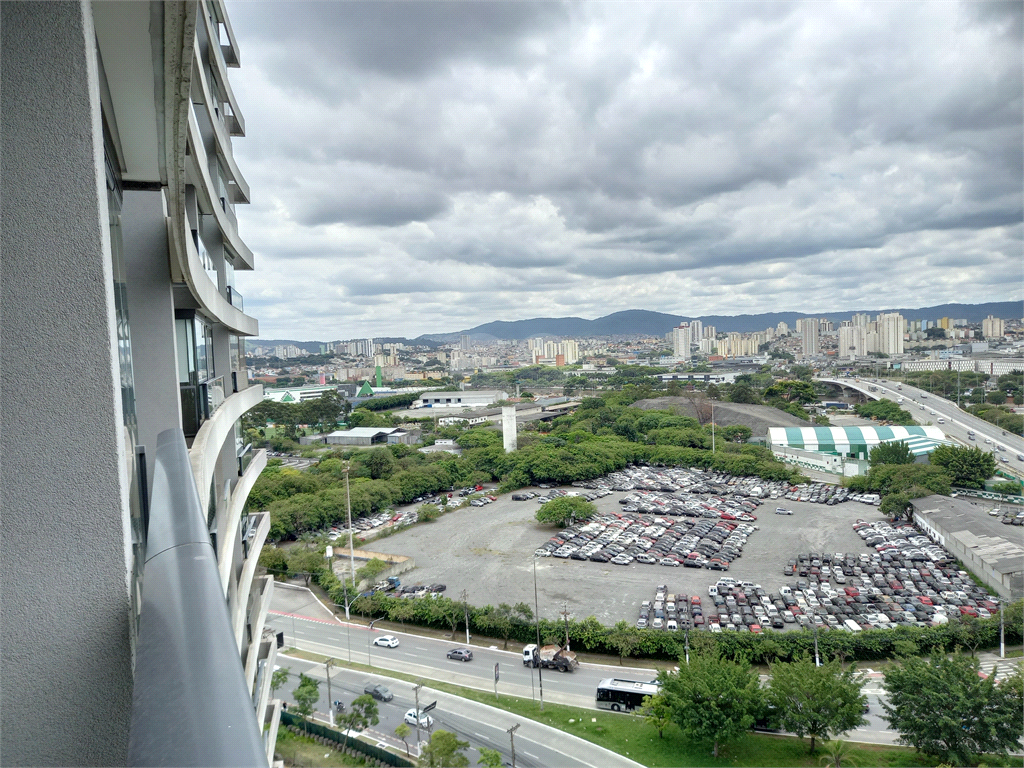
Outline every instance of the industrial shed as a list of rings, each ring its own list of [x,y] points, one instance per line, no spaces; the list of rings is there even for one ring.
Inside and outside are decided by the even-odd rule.
[[[867,461],[871,450],[882,442],[893,441],[907,442],[914,456],[925,456],[939,445],[948,444],[942,429],[932,426],[908,426],[872,427],[863,426],[859,427],[773,427],[768,430],[769,447],[774,451],[778,448],[832,454]]]

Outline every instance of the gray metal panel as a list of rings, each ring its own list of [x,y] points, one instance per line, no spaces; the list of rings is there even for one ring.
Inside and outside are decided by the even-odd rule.
[[[155,462],[148,555],[144,576],[141,630],[137,657],[131,730],[129,740],[129,765],[152,766],[267,766],[267,759],[221,588],[215,554],[206,530],[205,518],[191,471],[184,439],[180,430],[168,430],[159,434]]]

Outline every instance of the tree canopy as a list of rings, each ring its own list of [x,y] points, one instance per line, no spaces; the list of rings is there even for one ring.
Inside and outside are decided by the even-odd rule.
[[[943,445],[936,448],[930,455],[930,461],[934,465],[942,468],[949,477],[954,485],[969,488],[983,488],[985,481],[995,473],[996,463],[993,455],[976,447],[947,446]]]
[[[1024,734],[1024,722],[1021,717],[1024,700],[1024,679],[1019,669],[998,684],[994,675],[981,679],[978,659],[958,654],[935,654],[931,658],[909,657],[886,668],[884,677],[889,701],[883,705],[889,725],[899,734],[899,741],[938,758],[940,762],[958,765],[972,765],[974,757],[982,753],[1002,753],[1019,748],[1018,741]]]
[[[464,768],[469,765],[469,760],[465,753],[469,746],[469,742],[459,740],[454,733],[442,729],[433,732],[429,742],[423,750],[421,760],[425,760],[425,764],[430,768]]]
[[[735,738],[751,727],[763,705],[763,697],[758,674],[747,662],[728,661],[717,655],[691,656],[689,665],[681,660],[678,672],[663,672],[659,674],[663,694],[667,700],[675,721],[688,739],[711,745],[713,754],[717,758],[720,744]]]
[[[915,458],[907,442],[903,441],[885,441],[870,450],[869,458],[871,466],[886,464],[914,464]]]
[[[535,515],[538,522],[563,526],[578,520],[590,519],[596,512],[596,508],[594,504],[580,497],[563,496],[552,500],[541,506]]]
[[[866,698],[861,694],[862,684],[853,666],[844,668],[837,659],[816,667],[810,657],[806,655],[801,659],[788,663],[776,663],[771,666],[771,677],[767,698],[783,728],[801,737],[810,736],[810,753],[814,753],[816,739],[827,741],[866,722],[861,712]]]

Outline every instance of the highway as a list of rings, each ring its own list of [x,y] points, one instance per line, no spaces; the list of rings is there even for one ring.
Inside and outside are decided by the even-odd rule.
[[[904,383],[897,390],[897,383],[886,379],[820,378],[823,382],[834,383],[857,390],[874,399],[904,400],[901,407],[909,412],[921,424],[930,423],[941,428],[947,436],[964,445],[975,445],[996,455],[998,468],[1024,478],[1024,462],[1016,458],[1024,453],[1024,437],[1004,432],[996,426],[962,410],[953,402]],[[975,439],[970,441],[969,431],[974,431]],[[997,450],[995,446],[1002,446],[1004,451]],[[870,387],[877,387],[877,391],[871,391]],[[945,423],[937,422],[941,418]]]

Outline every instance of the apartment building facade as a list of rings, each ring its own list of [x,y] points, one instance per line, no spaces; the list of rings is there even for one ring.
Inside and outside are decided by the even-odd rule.
[[[133,3],[77,1],[2,4],[3,253],[2,292],[3,544],[5,692],[0,743],[5,763],[25,765],[115,765],[145,760],[146,741],[182,748],[177,762],[214,765],[229,758],[207,750],[256,750],[271,758],[281,702],[271,702],[269,684],[277,646],[263,628],[273,588],[272,578],[256,576],[257,558],[269,528],[268,514],[244,514],[245,500],[267,457],[245,444],[239,419],[262,399],[262,386],[248,386],[243,338],[258,335],[258,321],[246,313],[235,282],[235,271],[254,269],[254,257],[238,232],[234,206],[249,202],[249,187],[233,156],[232,141],[245,135],[245,120],[231,89],[228,70],[240,64],[239,49],[221,0]],[[191,628],[203,603],[202,638],[163,664],[200,687],[173,691],[152,688],[153,650]],[[202,748],[205,727],[216,727],[225,692],[250,708],[227,732]],[[216,675],[201,675],[204,643],[222,655]],[[185,703],[160,699],[184,691],[193,717],[177,719],[172,714]],[[168,570],[169,556],[195,550],[189,567]],[[147,729],[162,711],[161,733]]]

